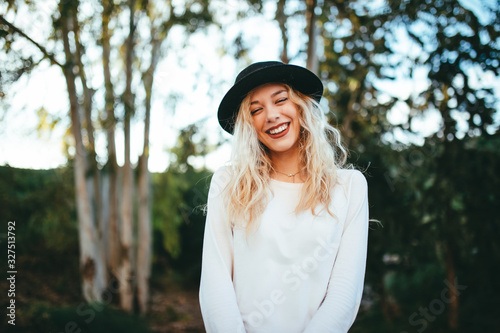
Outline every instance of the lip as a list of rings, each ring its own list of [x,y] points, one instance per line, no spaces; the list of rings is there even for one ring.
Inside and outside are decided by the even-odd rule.
[[[265,132],[270,138],[275,139],[280,138],[287,134],[289,132],[290,128],[290,122],[283,122],[266,130]],[[284,125],[284,124],[288,124],[288,127],[282,132],[274,135],[269,133],[269,131],[270,131]]]

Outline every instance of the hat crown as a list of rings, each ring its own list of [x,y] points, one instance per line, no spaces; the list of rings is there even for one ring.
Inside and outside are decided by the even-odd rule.
[[[235,83],[235,84],[239,82],[245,78],[246,77],[256,72],[267,68],[286,65],[284,63],[277,61],[268,61],[264,62],[260,62],[254,63],[250,65],[240,72],[236,78]]]

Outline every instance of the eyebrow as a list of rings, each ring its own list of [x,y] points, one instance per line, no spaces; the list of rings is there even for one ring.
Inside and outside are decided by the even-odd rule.
[[[277,91],[273,93],[272,93],[270,97],[273,98],[278,95],[284,92],[286,92],[286,89],[282,89]],[[257,101],[253,101],[249,104],[251,105],[259,103],[259,101],[255,100]]]

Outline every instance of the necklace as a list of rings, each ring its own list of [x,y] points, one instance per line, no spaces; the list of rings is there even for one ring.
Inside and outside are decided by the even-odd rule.
[[[297,172],[293,174],[289,173],[284,173],[279,171],[275,169],[274,170],[274,171],[289,177],[293,177],[302,171],[300,170]]]

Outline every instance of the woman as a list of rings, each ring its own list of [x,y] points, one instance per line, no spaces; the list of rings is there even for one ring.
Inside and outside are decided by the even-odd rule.
[[[340,142],[339,132],[327,124],[318,103],[324,87],[316,75],[302,67],[275,62],[253,63],[239,74],[234,85],[227,93],[219,106],[218,117],[222,128],[234,136],[231,164],[216,171],[212,179],[207,206],[208,212],[205,230],[200,291],[200,303],[206,331],[219,333],[250,332],[288,333],[299,332],[347,332],[356,317],[362,295],[366,258],[368,226],[368,205],[366,180],[359,171],[341,169],[345,161],[346,153]]]

